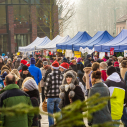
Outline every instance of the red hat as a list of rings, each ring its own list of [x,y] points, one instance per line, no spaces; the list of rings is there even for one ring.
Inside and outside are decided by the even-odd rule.
[[[28,68],[30,65],[31,64],[27,64]]]
[[[119,64],[117,60],[115,63],[114,61],[114,67],[119,67]]]
[[[65,69],[66,71],[69,67],[68,68],[68,63],[63,62],[59,67]]]
[[[25,60],[21,60],[21,63],[25,65],[27,64],[27,61]]]
[[[59,63],[56,61],[55,60],[52,64],[52,68],[55,69],[59,69]]]

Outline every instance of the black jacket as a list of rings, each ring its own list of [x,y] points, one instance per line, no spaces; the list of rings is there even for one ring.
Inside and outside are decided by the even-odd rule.
[[[84,92],[83,94],[82,90],[80,86],[76,86],[75,90],[74,88],[75,95],[72,99],[73,102],[77,100],[85,101],[83,100],[85,100],[84,96]],[[66,93],[65,91],[65,95],[63,107],[64,107],[70,104],[70,101],[68,96],[70,91],[70,88]]]
[[[52,72],[52,70],[50,69],[48,69],[45,74],[44,81],[45,83],[48,75],[48,74]]]
[[[25,78],[30,77],[32,77],[34,80],[34,78],[30,73],[30,72],[26,75],[23,74],[23,72],[21,72],[20,75],[21,78],[17,81],[17,84],[21,89],[22,85],[22,84]]]
[[[37,90],[32,90],[34,91],[30,91],[26,92],[29,96],[31,100],[33,108],[34,107],[39,107],[40,103],[39,95],[39,91]],[[40,119],[40,115],[34,115],[32,127],[33,126],[39,127],[39,123],[38,120]]]
[[[91,65],[91,61],[88,59],[86,59],[84,65],[86,68],[90,63]]]

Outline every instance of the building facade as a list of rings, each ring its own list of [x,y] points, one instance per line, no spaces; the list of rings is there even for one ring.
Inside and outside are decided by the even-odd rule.
[[[122,30],[123,29],[127,29],[127,15],[124,15],[124,16],[118,19],[116,25],[116,34],[118,35]]]
[[[45,22],[47,23],[49,22],[41,19],[39,15],[39,11],[41,11],[41,15],[45,15],[43,17],[47,14],[47,12],[40,10],[42,8],[46,6],[50,6],[50,1],[52,0],[47,0],[44,2],[45,0],[0,0],[0,43],[0,55],[2,52],[7,53],[5,52],[13,53],[17,52],[19,46],[25,46],[29,44],[35,40],[38,35],[38,37],[42,37],[46,36],[50,37],[50,29],[46,24],[45,26]],[[51,10],[53,10],[52,16],[54,20],[53,25],[53,30],[55,29],[53,37],[54,35],[55,37],[58,33],[58,17],[57,19],[58,13],[58,8],[55,4],[55,3],[51,5]],[[47,17],[47,21],[49,17]]]

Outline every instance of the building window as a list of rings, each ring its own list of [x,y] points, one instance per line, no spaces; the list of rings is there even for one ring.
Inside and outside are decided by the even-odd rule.
[[[18,51],[18,47],[23,46],[28,46],[26,45],[30,44],[30,35],[28,34],[16,34],[14,37],[16,44],[16,53]]]
[[[6,35],[0,35],[0,53],[6,53],[8,48],[7,47],[8,43],[7,45],[8,41],[8,36]]]
[[[28,28],[30,23],[30,9],[29,5],[13,5],[14,9],[14,27],[17,28]]]
[[[1,11],[0,16],[0,29],[5,29],[6,27],[6,9],[5,5],[0,5],[0,13]]]

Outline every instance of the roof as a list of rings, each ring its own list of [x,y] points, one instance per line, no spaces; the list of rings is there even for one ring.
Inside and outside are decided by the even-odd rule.
[[[124,16],[118,19],[117,22],[117,23],[126,21],[127,19],[127,15],[124,15]]]

